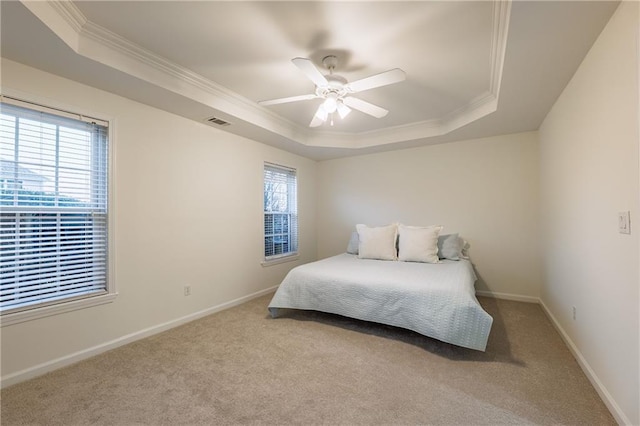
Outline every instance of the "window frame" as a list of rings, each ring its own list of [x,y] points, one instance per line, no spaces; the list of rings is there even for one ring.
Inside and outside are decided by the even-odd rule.
[[[115,129],[116,123],[113,117],[105,118],[105,114],[98,114],[87,111],[86,108],[65,105],[51,100],[20,92],[4,89],[0,96],[0,102],[64,117],[80,118],[101,117],[96,119],[107,124],[107,141],[106,148],[107,162],[106,167],[107,181],[106,194],[107,198],[106,215],[107,237],[105,291],[99,293],[76,297],[70,297],[42,305],[36,305],[20,310],[0,313],[0,327],[7,326],[50,316],[101,305],[113,302],[118,295],[115,283],[115,249],[114,245],[115,225],[115,179],[113,179],[115,166]]]
[[[298,172],[296,168],[291,167],[271,162],[264,161],[262,171],[262,194],[263,198],[262,211],[263,236],[262,255],[263,259],[261,263],[264,267],[297,260],[299,257],[299,224],[298,201]],[[292,173],[295,178],[295,185],[293,199],[295,203],[294,210],[288,209],[289,211],[281,213],[289,215],[289,230],[287,234],[295,236],[295,249],[284,253],[269,255],[266,254],[266,238],[270,235],[274,235],[274,233],[268,235],[265,223],[265,216],[270,213],[265,210],[264,200],[265,194],[265,173],[268,168],[280,170],[284,173]],[[291,189],[287,183],[288,200],[287,203],[291,201],[289,197]],[[292,215],[295,219],[295,223],[292,225]],[[291,231],[291,226],[295,226],[295,231]]]

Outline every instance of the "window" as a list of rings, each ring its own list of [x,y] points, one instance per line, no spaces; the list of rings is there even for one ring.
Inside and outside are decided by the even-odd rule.
[[[264,256],[266,261],[297,254],[298,248],[297,194],[297,185],[296,170],[266,163],[264,168]]]
[[[0,294],[0,313],[4,315],[109,293],[107,277],[108,172],[108,123],[34,105],[23,107],[26,103],[4,98],[0,106]]]

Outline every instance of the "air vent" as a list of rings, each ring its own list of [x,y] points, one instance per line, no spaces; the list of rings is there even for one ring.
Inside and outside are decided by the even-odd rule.
[[[226,121],[216,117],[212,117],[206,120],[209,122],[220,126],[226,126],[230,125],[230,123]]]

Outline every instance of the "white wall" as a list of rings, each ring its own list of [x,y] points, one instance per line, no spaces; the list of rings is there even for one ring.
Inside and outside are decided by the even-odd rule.
[[[442,224],[445,233],[457,232],[471,243],[470,253],[480,278],[477,286],[478,290],[535,299],[539,297],[540,267],[538,244],[538,154],[537,132],[530,132],[347,158],[319,162],[318,168],[318,256],[322,258],[345,251],[351,231],[357,223],[382,225],[396,221],[411,225]]]
[[[115,145],[114,195],[115,235],[111,243],[115,245],[115,281],[119,295],[114,303],[9,326],[2,327],[1,367],[3,379],[22,371],[27,374],[36,366],[88,350],[123,337],[269,288],[278,284],[290,267],[316,259],[315,200],[317,163],[147,106],[3,59],[2,64],[2,90],[20,91],[57,104],[62,103],[79,112],[97,112],[115,120],[112,140]],[[261,266],[263,241],[262,230],[262,174],[264,160],[293,167],[298,169],[300,229],[300,261],[265,267]],[[183,296],[183,285],[192,286],[192,296]]]
[[[541,212],[544,247],[544,277],[541,290],[542,301],[584,365],[621,422],[640,424],[639,363],[639,243],[640,229],[638,151],[638,3],[623,2],[540,127],[541,160]],[[631,235],[619,234],[617,228],[617,212],[631,210]],[[572,305],[577,309],[576,321],[572,319]]]
[[[637,2],[623,3],[542,125],[540,132],[523,133],[322,162],[315,162],[98,90],[2,59],[2,87],[96,113],[115,118],[115,246],[115,278],[119,295],[114,303],[4,327],[1,331],[2,378],[19,375],[128,336],[261,291],[277,284],[292,266],[343,252],[355,223],[384,224],[395,221],[416,225],[443,224],[446,232],[458,232],[471,242],[471,255],[480,277],[479,290],[529,299],[540,298],[619,420],[639,425],[639,307],[639,203]],[[260,265],[262,250],[261,185],[263,160],[298,168],[301,236],[301,260],[265,268]],[[617,211],[631,210],[632,235],[617,234]],[[191,284],[193,296],[183,297],[181,287]],[[577,306],[577,320],[571,320],[571,306]]]

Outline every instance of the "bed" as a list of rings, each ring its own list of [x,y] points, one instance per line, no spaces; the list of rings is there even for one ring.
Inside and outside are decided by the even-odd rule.
[[[482,308],[476,299],[474,285],[476,277],[473,267],[468,260],[443,260],[438,263],[427,263],[363,259],[354,254],[345,253],[296,267],[289,272],[277,290],[268,307],[272,318],[278,317],[282,309],[314,310],[408,329],[438,340],[474,350],[485,351],[493,320]]]

